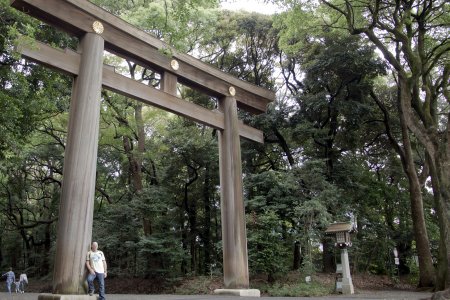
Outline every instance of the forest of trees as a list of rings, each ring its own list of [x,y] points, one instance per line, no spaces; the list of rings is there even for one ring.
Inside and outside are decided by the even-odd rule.
[[[264,132],[264,145],[241,139],[250,274],[266,274],[271,281],[290,270],[309,272],[334,272],[337,253],[332,238],[323,234],[328,225],[337,221],[354,222],[357,228],[349,254],[353,272],[396,275],[393,248],[399,251],[399,274],[415,276],[417,286],[443,289],[450,286],[450,126],[450,4],[444,0],[376,1],[331,0],[327,1],[273,0],[283,11],[273,15],[221,10],[218,2],[213,0],[93,0],[92,2],[187,53],[241,79],[277,92],[277,100],[269,105],[267,113],[256,116],[240,112],[240,119]],[[108,258],[110,277],[171,277],[221,274],[222,255],[217,131],[105,90],[102,94],[93,235]],[[56,47],[77,49],[76,39],[9,7],[9,0],[0,0],[0,225],[0,264],[2,271],[9,266],[26,271],[30,276],[43,277],[52,273],[72,79],[21,58],[14,49],[18,35],[23,34]],[[105,62],[136,80],[159,88],[159,74],[105,52]],[[213,109],[218,101],[179,84],[179,94],[183,99]]]

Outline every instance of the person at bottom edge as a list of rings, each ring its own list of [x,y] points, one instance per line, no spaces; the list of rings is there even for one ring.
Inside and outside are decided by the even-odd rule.
[[[98,242],[92,242],[91,246],[91,250],[87,253],[86,260],[86,267],[89,273],[87,277],[88,288],[88,292],[91,297],[94,293],[94,280],[97,279],[99,286],[99,300],[105,300],[105,279],[107,276],[107,266],[105,257],[102,251],[98,250]]]

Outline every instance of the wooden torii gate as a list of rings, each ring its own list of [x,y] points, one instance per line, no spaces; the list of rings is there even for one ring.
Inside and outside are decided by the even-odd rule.
[[[11,0],[11,5],[21,11],[78,37],[80,41],[78,52],[56,49],[38,42],[34,45],[21,47],[19,51],[27,58],[73,76],[74,80],[70,106],[67,142],[65,153],[62,192],[60,206],[53,280],[53,294],[40,295],[38,299],[84,299],[85,266],[85,256],[91,242],[100,110],[101,87],[188,118],[219,130],[219,142],[224,283],[225,290],[240,295],[256,295],[249,288],[248,264],[244,207],[243,202],[240,136],[258,142],[263,143],[263,133],[238,121],[237,108],[253,113],[264,113],[268,103],[275,99],[274,92],[244,82],[190,56],[173,51],[171,58],[163,54],[163,50],[171,48],[167,44],[140,30],[86,0]],[[103,54],[105,50],[162,74],[161,89],[153,88],[116,73],[113,68],[103,65]],[[212,111],[176,97],[176,86],[178,82],[219,99],[219,111]]]

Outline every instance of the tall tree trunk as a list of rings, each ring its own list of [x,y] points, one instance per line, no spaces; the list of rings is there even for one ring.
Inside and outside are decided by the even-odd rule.
[[[211,183],[210,172],[210,164],[208,161],[205,166],[205,175],[203,190],[204,221],[202,236],[204,247],[204,257],[203,270],[204,274],[208,274],[210,272],[211,262],[212,245],[211,240],[211,211],[210,188]]]
[[[49,257],[48,253],[50,253],[51,247],[51,226],[52,225],[48,224],[45,226],[45,230],[44,249],[44,253],[42,261],[41,272],[41,276],[45,276],[50,273],[49,272],[50,270]]]
[[[129,179],[133,189],[133,192],[138,193],[142,190],[142,184],[141,167],[133,152],[134,152],[134,150],[131,138],[128,136],[123,136],[123,143],[125,154],[127,155],[129,166],[128,164],[129,170]]]
[[[401,130],[402,146],[398,143],[393,135],[391,128],[389,112],[372,90],[371,95],[383,113],[386,132],[391,144],[399,155],[401,159],[403,169],[408,179],[409,187],[409,194],[411,209],[411,216],[413,225],[414,237],[416,244],[417,252],[419,259],[419,287],[434,287],[436,280],[429,243],[428,235],[426,229],[423,207],[423,203],[420,180],[415,167],[409,134],[408,124],[409,120],[407,115],[410,109],[410,95],[407,80],[400,75],[398,79],[398,86],[397,103],[399,111],[399,115]]]
[[[447,128],[443,135],[444,136],[442,145],[443,147],[439,158],[442,163],[439,163],[437,167],[437,172],[440,183],[441,183],[439,191],[441,195],[441,201],[443,208],[443,219],[446,220],[445,229],[445,233],[444,235],[447,253],[447,271],[445,281],[447,289],[450,289],[450,113],[447,113]],[[442,89],[448,104],[450,101],[449,81],[450,75],[450,64],[446,64],[444,72]],[[447,290],[447,294],[450,295],[450,290]]]
[[[297,270],[300,269],[303,259],[302,260],[301,245],[299,241],[297,241],[294,243],[293,264],[293,270]]]
[[[2,248],[3,250],[2,236],[0,236],[0,265],[3,265],[3,253]]]
[[[323,272],[328,273],[334,273],[336,270],[336,263],[334,257],[334,251],[333,253],[334,245],[330,242],[330,238],[324,237],[322,241],[323,249],[322,259],[323,267]]]
[[[133,164],[134,166],[133,171],[135,172],[134,177],[135,182],[134,186],[137,194],[141,194],[143,189],[142,168],[143,157],[145,152],[145,134],[143,118],[142,113],[142,103],[138,102],[135,107],[134,117],[136,122],[137,140],[137,151],[134,151],[133,156]],[[144,234],[146,236],[150,236],[152,233],[152,225],[151,221],[149,217],[143,214],[142,218]]]
[[[440,265],[441,269],[447,267],[446,270],[442,270],[441,277],[439,275],[439,288],[447,288],[447,294],[450,295],[450,112],[447,115],[447,127],[443,134],[443,142],[440,151],[437,151],[436,168],[436,176],[438,179],[439,185],[436,192],[440,197],[438,205],[438,216],[440,220],[440,236],[443,241],[441,244],[445,244],[445,251],[443,250],[440,256],[443,266]],[[445,72],[443,89],[448,103],[450,102],[450,91],[449,93],[448,88],[450,73],[450,67],[448,64],[445,70]],[[446,262],[444,257],[444,255],[446,255]]]
[[[435,272],[432,261],[432,258],[424,214],[423,206],[423,202],[420,183],[413,159],[413,153],[409,136],[407,113],[410,107],[410,90],[405,79],[400,76],[399,79],[398,102],[401,128],[404,154],[402,161],[403,168],[408,178],[409,186],[409,193],[411,205],[411,215],[413,222],[414,235],[419,259],[419,287],[434,287],[436,281]]]
[[[194,198],[189,202],[189,186],[195,182],[198,178],[198,173],[196,169],[188,164],[188,174],[189,180],[185,183],[184,188],[184,200],[183,200],[185,212],[187,213],[189,226],[189,233],[186,237],[187,241],[189,241],[190,247],[191,272],[195,273],[196,269],[195,268],[197,264],[195,252],[197,241],[196,242],[197,236],[197,216],[196,201]]]
[[[433,5],[433,1],[420,4],[420,13],[416,14],[411,1],[393,1],[384,5],[374,5],[368,2],[367,6],[360,7],[361,2],[345,0],[343,5],[337,5],[332,1],[320,0],[326,5],[346,18],[348,32],[354,35],[365,34],[370,41],[382,52],[385,59],[398,74],[398,83],[401,94],[398,98],[400,111],[400,120],[402,127],[403,142],[407,140],[408,128],[412,132],[432,160],[436,171],[434,177],[434,196],[441,198],[436,208],[443,213],[439,223],[441,236],[447,249],[447,265],[446,280],[448,284],[449,271],[448,264],[450,257],[450,240],[449,236],[450,200],[450,116],[445,107],[450,101],[450,94],[448,89],[450,72],[450,66],[444,58],[449,52],[449,48],[445,46],[448,39],[444,34],[443,39],[437,38],[432,46],[427,41],[427,37],[430,33],[429,28],[433,27],[443,12],[440,4]],[[435,281],[431,273],[432,267],[425,238],[421,239],[419,233],[426,233],[421,214],[418,210],[422,209],[422,200],[417,194],[421,191],[417,186],[416,180],[417,174],[413,169],[412,154],[408,153],[405,161],[402,157],[403,166],[410,182],[411,204],[416,241],[418,244],[421,286],[431,284]],[[361,17],[360,12],[369,13],[363,17],[373,21],[368,21],[366,26],[354,23]],[[440,31],[446,24],[438,24],[434,30]],[[381,12],[390,12],[387,18],[381,17]],[[408,143],[405,147],[405,152],[411,152],[411,147]],[[440,132],[443,123],[447,127],[445,132]],[[360,9],[355,10],[353,5],[357,2]],[[392,43],[396,43],[395,56],[393,51]],[[443,113],[448,114],[445,121]]]
[[[450,187],[449,183],[450,179],[448,178],[443,178],[438,172],[442,173],[445,172],[445,168],[435,166],[439,169],[437,171],[433,163],[430,163],[430,172],[436,213],[440,230],[440,239],[438,256],[437,275],[436,290],[441,290],[450,287],[449,279],[450,275],[449,265],[450,259],[450,246],[449,227],[450,223],[449,219],[450,215],[448,207],[444,198],[446,193]],[[449,165],[449,162],[448,162],[442,165]],[[443,183],[444,188],[440,187]],[[450,174],[445,175],[450,177]],[[448,188],[445,188],[446,184]],[[429,156],[427,156],[428,160]]]
[[[187,230],[186,226],[184,224],[184,220],[183,211],[181,210],[180,209],[181,213],[180,222],[182,235],[181,237],[183,253],[184,253],[181,263],[180,269],[182,274],[186,274],[188,273],[187,266],[187,261],[186,256],[188,252],[187,249],[187,236],[188,238]]]
[[[279,132],[278,128],[274,125],[272,128],[272,129],[278,140],[278,142],[281,147],[286,155],[286,156],[288,159],[289,165],[292,167],[294,167],[295,163],[295,161],[292,154],[287,142],[283,135]]]

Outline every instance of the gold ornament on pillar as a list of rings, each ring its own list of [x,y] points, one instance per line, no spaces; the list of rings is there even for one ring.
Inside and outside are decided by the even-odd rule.
[[[179,64],[177,60],[173,59],[170,64],[173,70],[178,70],[179,68]]]
[[[229,92],[231,96],[235,96],[236,95],[236,91],[234,87],[232,86],[230,87],[229,88]]]
[[[98,21],[94,21],[92,25],[92,29],[93,29],[95,33],[100,34],[102,34],[104,30],[103,24],[102,23]]]

